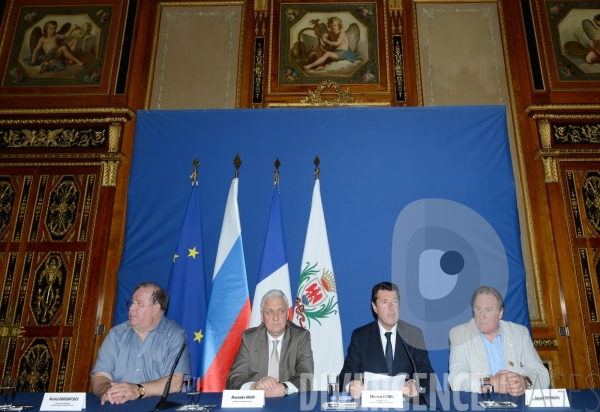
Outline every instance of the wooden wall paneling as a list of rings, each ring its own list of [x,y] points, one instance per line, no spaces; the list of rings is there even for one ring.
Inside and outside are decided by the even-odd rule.
[[[550,217],[544,223],[547,231],[552,233],[553,243],[545,246],[545,252],[556,256],[557,274],[548,273],[547,277],[556,309],[554,319],[563,318],[564,323],[556,326],[569,328],[559,331],[557,338],[565,385],[575,385],[580,388],[598,387],[600,381],[589,374],[598,374],[598,354],[600,350],[600,342],[593,341],[600,328],[598,317],[598,275],[597,232],[590,214],[594,204],[593,191],[588,191],[595,181],[595,171],[600,163],[600,148],[594,138],[600,131],[599,117],[600,107],[588,105],[530,106],[527,111],[537,123],[541,144],[538,163],[543,169]],[[570,359],[572,363],[572,370],[565,370]]]
[[[127,190],[133,149],[135,126],[135,119],[123,124],[120,151],[123,155],[119,168],[114,193],[114,206],[111,214],[108,218],[110,222],[107,252],[105,262],[105,268],[100,287],[94,325],[99,329],[91,343],[93,347],[91,350],[92,362],[95,362],[96,355],[105,338],[108,331],[112,326],[113,322],[117,290],[117,277],[120,264],[124,241],[127,197]]]
[[[70,109],[34,112],[40,117],[31,118],[32,111],[7,111],[0,113],[0,144],[3,150],[0,156],[0,177],[2,212],[0,231],[0,283],[2,287],[2,304],[0,308],[0,324],[9,332],[0,337],[0,369],[3,374],[17,375],[19,391],[87,391],[90,371],[95,357],[94,344],[96,325],[96,314],[100,299],[107,298],[112,305],[116,288],[101,295],[105,274],[119,163],[122,158],[119,150],[123,124],[131,120],[133,113],[127,110],[98,108],[94,113],[84,112],[75,113]]]
[[[561,373],[572,373],[571,351],[568,338],[559,336],[559,327],[565,324],[561,303],[562,292],[556,275],[558,271],[554,250],[555,242],[551,224],[550,212],[547,199],[547,190],[544,180],[544,171],[536,151],[540,148],[540,141],[536,124],[526,113],[526,109],[532,102],[534,92],[525,31],[522,3],[504,1],[502,5],[506,29],[504,33],[509,54],[509,70],[513,87],[512,101],[514,105],[515,128],[518,132],[522,154],[524,161],[519,165],[523,169],[526,180],[522,186],[523,196],[530,209],[525,227],[530,232],[527,238],[531,255],[529,262],[536,282],[527,282],[529,307],[536,310],[530,312],[533,336],[538,352],[543,359],[549,359],[547,366],[553,365],[554,377],[553,387],[561,387],[563,381]]]

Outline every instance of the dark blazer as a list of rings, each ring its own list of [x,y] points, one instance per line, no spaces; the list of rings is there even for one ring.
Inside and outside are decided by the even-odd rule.
[[[313,359],[311,345],[310,332],[288,321],[282,343],[279,369],[280,377],[280,382],[291,382],[300,392],[311,390],[314,371]],[[258,327],[250,328],[243,332],[241,344],[227,379],[226,389],[239,389],[247,382],[255,382],[268,375],[269,350],[268,333],[263,322]]]
[[[353,331],[343,368],[340,373],[341,388],[345,388],[355,378],[354,374],[367,372],[387,374],[387,367],[385,353],[383,349],[377,320]],[[424,338],[422,330],[403,321],[398,321],[396,341],[394,353],[393,372],[394,376],[401,373],[409,373],[409,378],[417,378],[412,376],[415,372],[409,357],[402,342],[403,337],[409,352],[413,359],[419,375],[428,374],[425,378],[419,378],[420,386],[429,392],[431,388],[431,384],[435,385],[434,371],[431,366],[427,351],[425,347]]]

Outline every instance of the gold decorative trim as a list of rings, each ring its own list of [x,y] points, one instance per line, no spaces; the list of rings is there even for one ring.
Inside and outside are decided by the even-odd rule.
[[[560,111],[570,110],[585,111],[596,111],[600,110],[600,104],[551,104],[547,105],[528,105],[525,109],[526,114],[530,114],[536,112],[545,111],[543,112],[551,111],[555,112]]]
[[[535,114],[531,117],[536,120],[540,119],[563,120],[591,120],[600,119],[600,114]]]
[[[553,363],[552,359],[541,359],[542,363],[546,366],[549,372],[550,383],[550,387],[551,389],[555,388],[554,383],[554,376]]]
[[[550,338],[552,339],[534,339],[533,341],[534,347],[539,348],[558,347],[558,340],[554,338]]]
[[[25,330],[24,327],[20,326],[4,326],[0,327],[0,337],[21,337]]]
[[[254,11],[257,12],[268,12],[268,0],[254,0]]]
[[[345,104],[342,106],[346,107],[391,107],[391,104],[388,102],[357,102],[359,103]],[[307,103],[269,103],[265,106],[268,108],[291,107],[318,107],[318,105]]]
[[[47,129],[41,128],[33,129],[12,129],[0,130],[0,136],[6,145],[3,147],[12,149],[19,148],[23,149],[53,147],[56,148],[73,148],[77,149],[88,148],[98,148],[103,146],[106,140],[106,129],[102,127],[95,130],[90,128],[85,129],[63,128],[54,129]]]
[[[373,90],[362,92],[363,95],[377,95],[388,94],[391,92],[389,51],[388,44],[388,24],[385,15],[387,8],[387,1],[383,0],[381,4],[375,0],[373,2],[379,12],[380,5],[384,16],[383,21],[383,42],[378,45],[384,44],[385,56],[384,65],[386,70],[382,70],[380,65],[380,72],[384,72],[387,82],[387,88],[381,91]],[[273,62],[273,42],[269,40],[269,50],[268,54],[269,58],[268,63],[268,72],[267,79],[270,79],[274,76],[272,72]],[[290,95],[301,94],[304,92],[286,91],[275,91],[271,89],[271,82],[270,80],[266,82],[267,84],[267,91],[268,95],[276,95],[281,94]],[[272,12],[270,16],[269,38],[273,40],[274,18],[275,13]],[[300,104],[293,104],[289,105],[283,104],[274,103],[266,105],[269,107],[305,107]],[[275,10],[274,0],[271,0],[271,9]],[[371,106],[372,104],[364,104],[363,106]],[[387,108],[392,104],[386,104]],[[374,104],[376,106],[381,106],[378,104]],[[298,0],[299,4],[302,0]],[[279,45],[274,46],[279,48]],[[378,40],[380,40],[378,35]]]
[[[114,162],[108,161],[110,162],[102,162],[102,187],[115,187],[117,182],[118,162]]]
[[[600,149],[559,149],[553,148],[555,149],[540,149],[537,151],[546,155],[551,155],[549,153],[555,153],[555,156],[564,155],[589,154],[588,155],[600,154]],[[594,159],[597,161],[599,159]]]
[[[106,107],[95,107],[85,108],[82,107],[78,108],[63,108],[41,109],[0,109],[0,115],[33,115],[37,116],[41,115],[62,114],[68,114],[103,113],[124,114],[130,116],[130,120],[135,118],[135,112],[128,108]]]
[[[42,158],[49,159],[92,159],[121,161],[124,157],[123,153],[116,152],[118,153],[43,153],[33,154],[29,153],[11,154],[0,154],[0,160],[5,159],[38,159]],[[31,163],[33,166],[35,163]]]
[[[553,125],[555,140],[560,143],[579,144],[596,144],[600,143],[600,124],[584,123],[578,123],[563,125],[557,124]]]
[[[307,92],[307,97],[303,98],[300,103],[284,103],[278,104],[274,103],[268,104],[268,107],[327,107],[350,106],[365,106],[369,105],[378,106],[389,106],[389,103],[374,103],[368,104],[362,103],[357,103],[351,95],[351,92],[349,86],[346,90],[342,90],[339,83],[329,80],[322,81],[314,92],[309,89]],[[337,96],[336,98],[328,100],[323,98],[321,94],[326,89],[333,89]]]
[[[263,98],[263,85],[264,63],[264,54],[265,38],[261,36],[255,38],[254,56],[253,85],[252,104],[262,104]]]
[[[538,122],[538,131],[540,136],[540,140],[543,148],[546,149],[550,149],[552,148],[551,141],[551,130],[550,123],[546,120],[542,120]]]
[[[32,125],[55,124],[73,124],[106,123],[126,123],[129,119],[122,117],[109,117],[105,118],[58,118],[36,119],[0,119],[0,125]]]
[[[351,95],[349,86],[344,92],[338,83],[330,80],[326,80],[321,82],[315,91],[308,90],[307,94],[308,96],[302,99],[300,103],[311,104],[318,106],[343,106],[347,104],[352,104],[356,103],[355,99]],[[333,89],[337,96],[335,99],[327,100],[322,98],[322,92],[327,89]]]
[[[119,148],[120,139],[121,139],[122,124],[115,122],[109,128],[109,146],[108,148],[109,152],[118,152]]]
[[[102,162],[98,161],[96,162],[38,162],[30,162],[8,163],[0,163],[0,167],[46,167],[53,166],[51,167],[62,166],[72,167],[85,166],[94,166],[98,167],[98,166],[102,167]]]
[[[393,60],[395,80],[395,98],[397,102],[406,102],[405,90],[404,83],[404,68],[403,45],[403,40],[401,35],[393,35],[392,38],[393,56]]]
[[[555,157],[549,156],[540,156],[543,164],[545,177],[545,183],[558,183],[558,177],[557,166]]]

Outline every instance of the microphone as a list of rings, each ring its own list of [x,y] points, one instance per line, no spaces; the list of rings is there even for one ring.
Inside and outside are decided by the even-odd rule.
[[[415,381],[417,386],[417,390],[419,395],[418,398],[418,404],[428,406],[428,402],[424,396],[420,391],[420,385],[418,373],[415,362],[411,355],[403,338],[402,338],[398,332],[398,337],[401,341],[404,348],[408,356],[413,368],[413,377],[416,377]],[[413,397],[409,397],[409,402],[414,403],[415,401]]]
[[[174,362],[169,376],[164,389],[163,394],[161,398],[157,403],[153,411],[156,411],[168,409],[181,405],[181,403],[173,401],[167,401],[166,399],[169,392],[170,387],[172,378],[176,367],[179,361],[184,349],[186,345],[186,341],[184,341]]]

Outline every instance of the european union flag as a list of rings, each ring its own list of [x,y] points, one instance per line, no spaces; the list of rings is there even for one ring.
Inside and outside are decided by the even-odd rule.
[[[201,215],[196,181],[194,181],[187,209],[181,230],[172,266],[168,287],[169,301],[168,317],[176,321],[185,329],[188,340],[192,375],[200,377],[200,366],[207,308],[207,304],[203,250]]]

